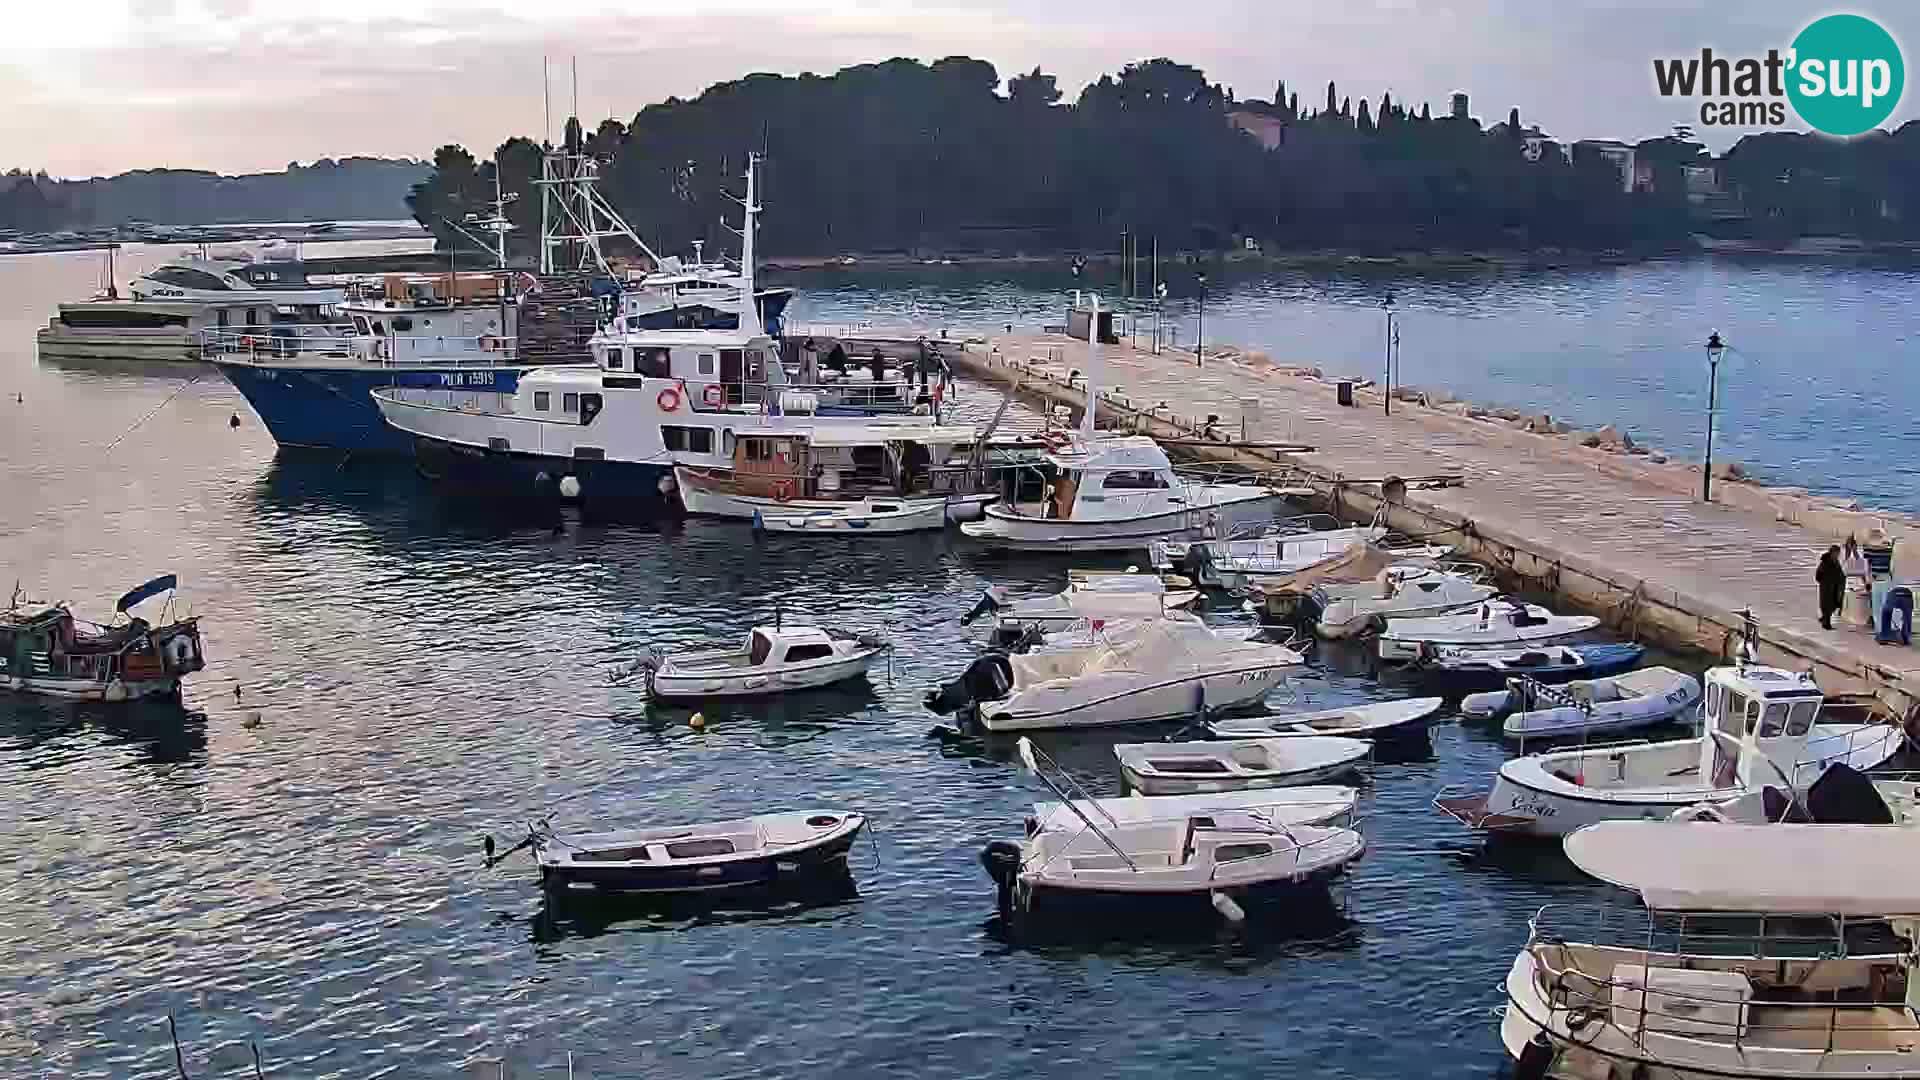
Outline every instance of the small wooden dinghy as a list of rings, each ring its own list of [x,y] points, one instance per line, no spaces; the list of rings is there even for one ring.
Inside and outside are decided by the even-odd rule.
[[[1128,786],[1147,795],[1200,793],[1307,784],[1352,772],[1371,752],[1370,744],[1362,740],[1327,736],[1299,736],[1295,737],[1177,742],[1118,744],[1113,748]]]
[[[1483,646],[1435,646],[1416,660],[1420,680],[1427,689],[1447,695],[1461,695],[1500,688],[1511,678],[1522,675],[1547,684],[1615,675],[1630,669],[1642,660],[1646,649],[1636,644],[1597,644],[1593,645]]]
[[[1575,681],[1555,688],[1516,678],[1507,690],[1470,695],[1461,704],[1462,713],[1473,718],[1486,718],[1515,709],[1502,726],[1506,737],[1515,739],[1568,737],[1616,733],[1673,721],[1691,714],[1701,702],[1701,685],[1695,677],[1661,665],[1601,679]]]
[[[1443,700],[1437,696],[1359,705],[1318,711],[1231,718],[1209,724],[1208,729],[1216,738],[1233,739],[1312,736],[1319,735],[1376,740],[1419,738],[1426,734],[1429,717],[1441,707]]]
[[[694,700],[718,697],[756,696],[824,686],[863,675],[886,647],[884,640],[870,633],[857,634],[830,628],[776,625],[754,627],[737,648],[675,653],[653,650],[641,661],[650,694],[659,700]]]
[[[849,849],[866,821],[860,814],[836,810],[761,815],[738,820],[681,826],[592,833],[561,833],[544,824],[532,827],[529,838],[544,888],[559,890],[585,888],[633,893],[676,894],[771,886],[813,874],[845,872]]]
[[[948,521],[948,507],[945,500],[885,500],[868,498],[836,507],[812,509],[790,513],[757,513],[755,520],[757,527],[769,532],[817,534],[892,534],[945,529]]]
[[[1083,817],[1120,824],[1180,820],[1214,811],[1241,811],[1283,826],[1349,824],[1353,818],[1359,793],[1352,787],[1332,785],[1306,786],[1181,795],[1132,796],[1074,800],[1072,808],[1059,801],[1036,802],[1027,823],[1028,834],[1047,829],[1081,830]]]

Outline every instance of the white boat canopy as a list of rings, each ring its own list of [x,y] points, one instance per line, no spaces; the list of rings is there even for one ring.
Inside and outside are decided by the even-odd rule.
[[[1662,911],[1875,917],[1920,915],[1920,830],[1893,826],[1857,825],[1752,825],[1657,821],[1610,821],[1582,828],[1568,836],[1564,844],[1568,858],[1590,876],[1639,893],[1648,908]]]

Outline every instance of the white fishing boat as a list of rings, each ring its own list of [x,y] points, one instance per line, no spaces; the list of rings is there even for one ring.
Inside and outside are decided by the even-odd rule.
[[[1227,709],[1259,700],[1304,661],[1299,653],[1284,646],[1217,634],[1197,620],[1154,620],[1127,637],[1103,639],[1089,646],[1010,655],[994,652],[981,657],[958,678],[928,695],[926,705],[938,713],[961,713],[986,730],[996,732],[1100,726],[1191,718],[1210,709]]]
[[[1883,723],[1817,724],[1824,697],[1816,683],[1806,674],[1746,663],[1707,671],[1702,734],[1691,739],[1582,747],[1523,756],[1503,763],[1489,793],[1444,791],[1434,800],[1438,808],[1473,828],[1528,835],[1563,836],[1583,826],[1606,820],[1668,817],[1675,810],[1698,803],[1728,801],[1771,784],[1803,791],[1835,762],[1865,771],[1881,764],[1900,749],[1906,738],[1899,727]]]
[[[987,845],[980,858],[996,886],[1001,914],[1026,926],[1051,914],[1073,919],[1113,909],[1130,915],[1156,914],[1222,917],[1236,925],[1248,920],[1249,910],[1291,898],[1312,899],[1365,852],[1365,839],[1352,828],[1285,824],[1252,810],[1212,807],[1169,819],[1117,820],[1101,812],[1095,801],[1074,797],[1080,788],[1062,773],[1067,787],[1058,786],[1039,772],[1038,752],[1022,738],[1020,757],[1055,793],[1082,828],[1036,828],[1020,842],[997,841]],[[1122,925],[1137,929],[1140,919],[1130,918]]]
[[[1371,582],[1347,584],[1323,584],[1315,587],[1312,596],[1320,611],[1314,628],[1321,637],[1332,639],[1347,638],[1383,627],[1389,619],[1429,616],[1458,610],[1493,596],[1497,590],[1486,579],[1485,569],[1466,563],[1439,567],[1415,564],[1397,564],[1380,572]]]
[[[1298,736],[1294,737],[1118,744],[1113,748],[1127,786],[1149,796],[1229,791],[1314,783],[1355,772],[1373,751],[1368,741],[1332,736]]]
[[[1425,737],[1430,718],[1444,703],[1439,696],[1366,704],[1314,711],[1278,713],[1264,716],[1226,718],[1209,724],[1208,729],[1215,737],[1225,739],[1292,737],[1322,735],[1381,741]]]
[[[1499,645],[1550,641],[1593,630],[1601,621],[1595,616],[1560,616],[1545,608],[1504,598],[1484,600],[1472,610],[1427,617],[1390,617],[1378,641],[1379,658],[1388,661],[1408,661],[1418,659],[1434,647]]]
[[[754,696],[820,687],[864,675],[887,646],[877,635],[808,626],[755,626],[738,647],[669,653],[654,648],[642,662],[650,695],[661,700],[696,700],[719,697]]]
[[[1028,821],[1028,833],[1051,829],[1080,830],[1082,818],[1093,817],[1122,824],[1180,820],[1217,810],[1234,810],[1258,815],[1280,826],[1352,824],[1359,794],[1353,787],[1333,785],[1310,785],[1182,795],[1145,796],[1137,793],[1119,798],[1075,799],[1071,809],[1061,801],[1036,802]]]
[[[1414,544],[1394,539],[1378,521],[1369,526],[1345,527],[1328,514],[1307,514],[1271,522],[1242,526],[1226,539],[1179,542],[1157,541],[1150,546],[1150,557],[1156,568],[1179,569],[1201,585],[1238,594],[1246,591],[1255,580],[1278,580],[1349,564],[1370,545],[1392,553],[1392,563],[1421,564],[1436,562],[1451,554],[1451,546]]]
[[[1147,622],[1168,617],[1182,616],[1201,596],[1177,579],[1171,584],[1159,574],[1128,572],[1098,572],[1070,570],[1067,589],[1057,593],[1030,597],[1010,597],[1005,589],[996,586],[986,590],[978,604],[960,620],[964,625],[989,612],[994,616],[995,641],[1010,641],[1029,631],[1054,632],[1079,624],[1107,624],[1120,621]]]
[[[1575,933],[1550,921],[1545,908],[1530,922],[1528,940],[1507,973],[1500,1034],[1518,1080],[1631,1076],[1660,1080],[1833,1080],[1915,1076],[1920,1042],[1920,973],[1911,943],[1920,932],[1920,831],[1899,827],[1858,825],[1746,825],[1657,822],[1610,822],[1579,830],[1564,842],[1568,858],[1587,874],[1638,894],[1648,910],[1644,925],[1631,919],[1617,937]]]
[[[760,815],[732,821],[588,833],[561,832],[544,823],[530,827],[529,838],[543,887],[553,890],[585,888],[616,892],[656,894],[710,893],[725,890],[774,887],[814,875],[846,872],[848,851],[866,822],[862,815],[837,809]],[[488,856],[490,864],[504,857]]]
[[[1702,699],[1701,682],[1691,675],[1663,666],[1654,666],[1619,675],[1547,686],[1523,677],[1510,680],[1508,689],[1470,695],[1461,702],[1461,714],[1478,720],[1507,714],[1502,732],[1510,739],[1581,737],[1622,732],[1693,717]]]
[[[769,532],[857,535],[891,534],[941,530],[948,525],[948,508],[945,500],[930,500],[911,502],[867,498],[840,506],[785,513],[763,513],[754,519],[757,527]]]

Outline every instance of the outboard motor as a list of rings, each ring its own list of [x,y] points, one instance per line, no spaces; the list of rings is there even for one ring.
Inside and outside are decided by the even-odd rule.
[[[1012,910],[1012,890],[1021,863],[1021,846],[1013,842],[1000,840],[989,842],[982,851],[980,857],[983,867],[996,885],[997,905],[1002,915],[1010,915]]]
[[[958,677],[926,695],[924,703],[929,710],[942,715],[956,713],[979,702],[1000,700],[1010,692],[1012,683],[1011,667],[1006,655],[998,652],[980,656]]]

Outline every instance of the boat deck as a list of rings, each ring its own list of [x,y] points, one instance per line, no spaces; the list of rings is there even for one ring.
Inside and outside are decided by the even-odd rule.
[[[1399,531],[1459,545],[1458,553],[1521,575],[1568,607],[1584,608],[1629,632],[1675,646],[1724,651],[1740,623],[1735,613],[1750,606],[1762,627],[1762,660],[1788,666],[1814,665],[1830,689],[1873,688],[1911,699],[1920,691],[1920,656],[1912,648],[1879,645],[1865,629],[1820,629],[1813,574],[1820,551],[1871,520],[1791,490],[1715,481],[1715,503],[1701,502],[1699,465],[1665,464],[1579,445],[1572,439],[1522,430],[1502,419],[1469,417],[1460,403],[1428,407],[1396,400],[1386,417],[1379,394],[1360,388],[1356,408],[1338,405],[1334,382],[1265,363],[1212,358],[1197,366],[1192,353],[1170,350],[1157,354],[1124,344],[1104,346],[1103,409],[1121,422],[1164,437],[1192,440],[1211,414],[1223,439],[1245,432],[1248,440],[1310,444],[1310,454],[1174,446],[1188,455],[1272,466],[1276,461],[1305,467],[1346,518],[1362,517],[1378,507],[1378,480],[1392,475],[1409,479],[1407,495],[1390,509],[1389,523]],[[955,344],[944,353],[957,372],[998,381],[1024,377],[1023,392],[1051,403],[1080,405],[1084,390],[1069,387],[1069,373],[1086,367],[1086,344],[1062,335],[1013,335]],[[1900,515],[1887,515],[1880,523],[1920,548],[1920,531]],[[1420,478],[1458,478],[1444,486],[1424,486]]]

